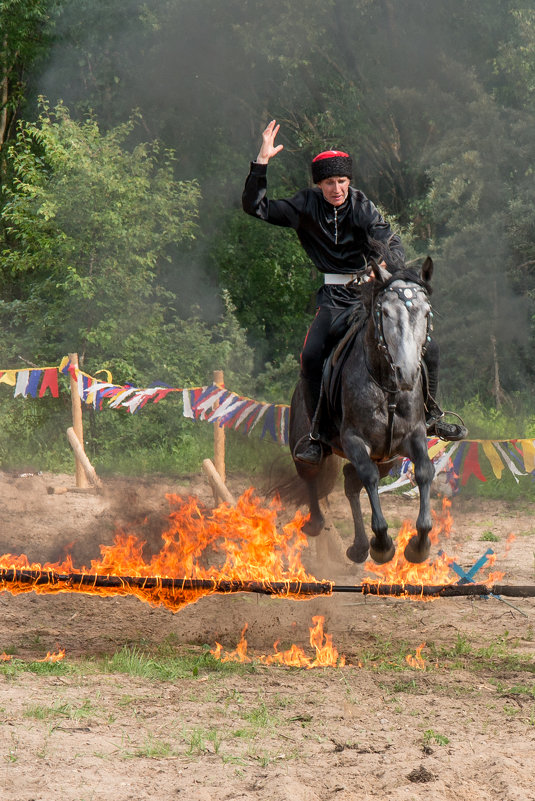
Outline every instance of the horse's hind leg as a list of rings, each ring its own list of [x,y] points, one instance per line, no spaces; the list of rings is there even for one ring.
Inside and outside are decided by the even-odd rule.
[[[309,520],[303,525],[303,532],[310,537],[315,537],[320,534],[325,524],[325,520],[320,508],[319,502],[318,481],[320,469],[316,466],[309,466],[295,460],[296,469],[300,477],[306,483],[308,498],[308,503],[310,515]]]
[[[324,527],[325,520],[320,508],[318,495],[316,478],[306,481],[308,490],[310,517],[308,521],[304,524],[303,529],[304,533],[308,536],[314,537],[319,535]]]
[[[415,439],[411,444],[411,458],[414,463],[414,474],[416,482],[419,488],[420,502],[419,514],[416,523],[417,534],[410,539],[405,548],[404,553],[406,560],[412,563],[421,563],[429,556],[430,548],[430,543],[428,535],[432,527],[432,522],[430,506],[430,493],[431,485],[434,475],[434,468],[428,454],[426,439]]]
[[[365,532],[360,501],[360,493],[363,487],[363,483],[358,476],[354,466],[349,462],[344,465],[343,471],[344,475],[344,488],[346,496],[350,504],[354,523],[354,540],[351,546],[347,549],[346,554],[351,561],[358,563],[362,563],[367,559],[369,551],[369,544],[367,536]]]

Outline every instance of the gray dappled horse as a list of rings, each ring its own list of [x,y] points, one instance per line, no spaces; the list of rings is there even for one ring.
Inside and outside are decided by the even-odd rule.
[[[428,455],[422,382],[422,357],[430,334],[432,313],[429,298],[429,284],[433,269],[433,262],[428,256],[419,273],[405,269],[391,274],[376,265],[372,264],[373,279],[359,288],[368,313],[367,319],[352,341],[340,371],[339,402],[322,414],[322,440],[329,443],[334,454],[324,456],[320,465],[311,465],[294,460],[298,474],[307,484],[310,518],[303,529],[310,537],[319,535],[325,522],[319,506],[318,488],[327,474],[336,472],[336,455],[347,459],[344,469],[344,488],[351,507],[354,523],[354,541],[347,551],[348,558],[357,563],[365,562],[369,552],[375,562],[382,564],[392,559],[395,549],[381,508],[378,490],[379,480],[387,475],[397,457],[408,457],[414,464],[414,473],[420,496],[419,514],[416,523],[417,534],[411,538],[404,551],[407,561],[418,563],[426,560],[430,550],[428,534],[431,529],[430,490],[434,469]],[[311,424],[306,411],[301,384],[297,384],[291,403],[290,422],[290,447],[293,455],[296,446],[310,431]],[[371,526],[374,535],[370,543],[365,532],[360,503],[360,490],[365,487],[372,509]]]

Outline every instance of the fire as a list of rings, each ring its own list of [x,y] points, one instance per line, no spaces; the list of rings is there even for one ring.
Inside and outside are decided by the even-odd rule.
[[[310,629],[309,642],[315,653],[314,657],[309,657],[300,646],[293,645],[285,651],[278,651],[278,640],[273,645],[274,653],[270,655],[260,655],[256,660],[264,664],[271,665],[277,664],[296,667],[313,668],[335,666],[341,667],[346,665],[345,657],[341,656],[332,642],[332,636],[324,632],[324,616],[314,616],[312,620],[314,625]],[[244,635],[248,627],[246,623],[241,633],[240,641],[234,651],[224,652],[220,643],[216,643],[216,647],[209,652],[216,658],[224,662],[232,661],[243,662],[252,662],[252,658],[247,655],[247,641]]]
[[[92,560],[89,567],[75,568],[70,555],[61,563],[31,564],[25,555],[6,554],[0,557],[0,569],[26,569],[38,572],[41,577],[48,572],[95,576],[112,576],[201,579],[209,579],[215,583],[222,580],[259,581],[269,585],[270,581],[288,582],[317,581],[305,569],[300,558],[308,543],[302,528],[306,518],[299,511],[286,526],[279,523],[280,502],[274,501],[264,506],[250,488],[238,500],[235,507],[224,503],[211,510],[203,509],[195,497],[184,500],[174,494],[166,496],[170,506],[168,526],[162,535],[163,545],[159,553],[146,560],[143,556],[144,542],[131,534],[120,532],[116,534],[113,545],[100,545],[100,559]],[[32,591],[39,593],[81,592],[99,595],[133,595],[153,605],[164,605],[174,611],[218,590],[213,587],[189,590],[175,586],[169,588],[158,585],[150,588],[143,586],[143,581],[108,588],[55,580],[34,583],[26,581],[3,582],[0,575],[0,590],[8,590],[14,594]],[[210,561],[211,567],[203,566]]]
[[[0,662],[6,662],[12,660],[12,655],[2,652],[0,655]]]
[[[216,642],[216,648],[210,651],[210,652],[214,657],[222,662],[236,661],[239,662],[250,662],[251,660],[247,655],[247,641],[245,637],[245,633],[248,627],[248,623],[246,623],[242,630],[240,640],[235,650],[230,652],[223,652],[223,648],[221,644]]]
[[[425,662],[421,654],[422,651],[426,644],[425,642],[417,647],[415,655],[407,654],[406,660],[410,667],[420,670],[425,670],[426,668]]]
[[[447,554],[438,555],[433,562],[426,562],[419,564],[414,564],[407,561],[404,556],[404,548],[416,531],[412,524],[404,522],[398,535],[396,543],[396,552],[392,560],[384,565],[377,565],[370,561],[366,562],[365,569],[375,574],[378,578],[365,577],[362,582],[374,583],[421,585],[430,584],[434,585],[451,583],[454,579],[449,565],[452,560]],[[434,524],[429,536],[432,544],[436,545],[441,535],[449,536],[453,522],[450,511],[451,503],[447,498],[443,498],[441,514],[433,513]]]
[[[46,656],[42,659],[35,661],[42,662],[46,662],[53,663],[58,662],[63,660],[65,656],[65,649],[61,649],[57,652],[47,652]]]

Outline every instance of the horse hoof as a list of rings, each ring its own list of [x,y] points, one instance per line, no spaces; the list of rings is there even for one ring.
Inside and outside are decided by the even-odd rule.
[[[409,563],[419,564],[423,562],[428,558],[430,551],[430,543],[428,537],[422,545],[417,536],[413,536],[409,541],[404,551],[405,558]]]
[[[368,557],[369,552],[369,548],[358,548],[351,544],[346,551],[346,555],[351,561],[359,564],[365,562]]]
[[[317,537],[322,531],[324,527],[325,522],[323,517],[319,519],[309,519],[304,525],[302,529],[305,534],[309,537]]]
[[[384,564],[392,560],[396,549],[391,537],[387,536],[387,547],[383,549],[378,548],[377,538],[373,537],[370,545],[370,557],[378,564]]]

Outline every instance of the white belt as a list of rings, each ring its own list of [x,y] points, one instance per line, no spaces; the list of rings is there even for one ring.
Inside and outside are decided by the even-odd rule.
[[[337,273],[324,273],[324,284],[346,284],[351,281],[355,279],[357,273],[349,273],[345,274]]]

